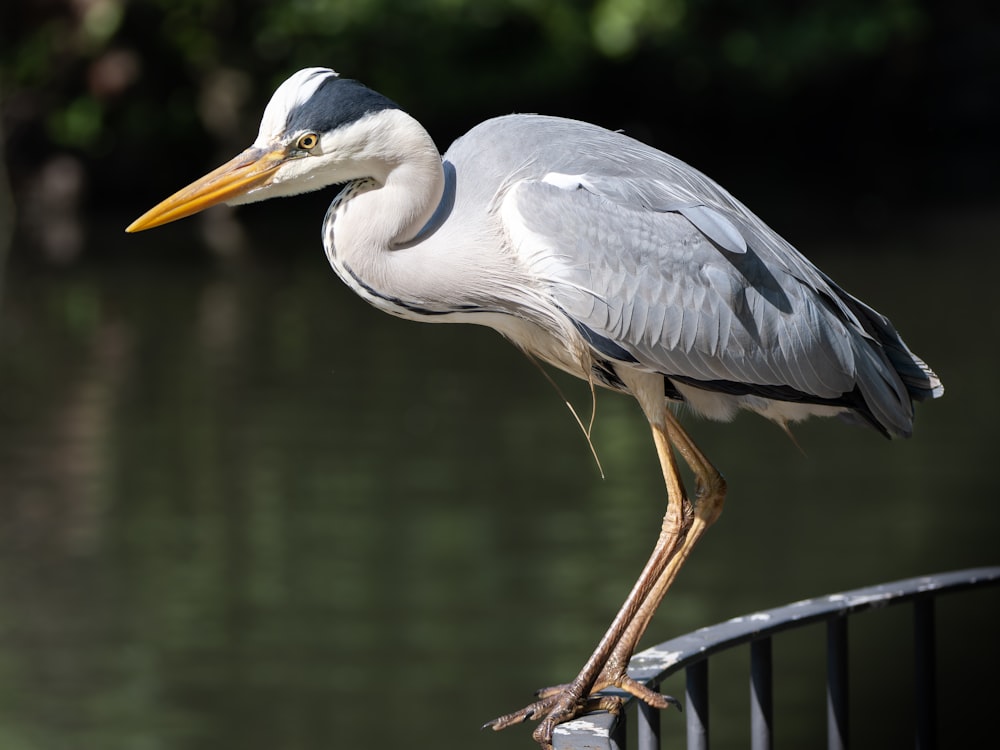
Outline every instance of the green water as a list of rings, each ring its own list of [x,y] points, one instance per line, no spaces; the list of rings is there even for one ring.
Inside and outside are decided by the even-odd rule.
[[[169,228],[135,238],[112,234],[92,240],[131,249],[57,273],[14,264],[5,278],[0,343],[0,748],[35,750],[224,750],[419,747],[495,750],[532,747],[527,729],[481,733],[479,724],[526,702],[534,688],[572,678],[602,633],[644,561],[659,527],[664,492],[646,426],[629,398],[599,394],[594,441],[607,476],[602,481],[586,443],[558,395],[533,366],[494,333],[477,327],[420,325],[384,316],[358,300],[330,273],[319,249],[288,259],[262,253],[237,263],[191,262],[196,246],[180,261],[147,248],[188,236]],[[644,645],[735,615],[805,597],[930,572],[997,563],[996,454],[998,333],[996,232],[952,215],[922,222],[888,242],[795,238],[833,277],[886,313],[946,381],[946,399],[921,406],[914,439],[889,442],[872,432],[825,420],[796,428],[797,448],[780,430],[750,415],[726,425],[684,420],[730,481],[729,503],[660,610]],[[867,614],[853,625],[852,689],[856,747],[911,747],[909,628],[905,611]],[[976,735],[997,704],[996,592],[941,602],[943,731]],[[778,747],[813,747],[825,741],[821,628],[775,643]],[[734,655],[712,665],[714,746],[746,747],[746,655]],[[571,381],[556,379],[581,412],[590,413],[590,393]],[[665,736],[680,737],[682,717],[666,714]]]

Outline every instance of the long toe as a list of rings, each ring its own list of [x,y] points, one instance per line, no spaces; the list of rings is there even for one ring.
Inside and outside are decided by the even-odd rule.
[[[537,717],[545,715],[550,709],[555,700],[555,696],[550,696],[537,701],[519,710],[503,715],[484,724],[482,728],[485,729],[489,728],[495,731],[499,731],[509,727]]]
[[[627,676],[623,676],[614,682],[616,686],[625,691],[654,708],[663,710],[672,706],[682,711],[682,706],[676,698],[661,693]]]

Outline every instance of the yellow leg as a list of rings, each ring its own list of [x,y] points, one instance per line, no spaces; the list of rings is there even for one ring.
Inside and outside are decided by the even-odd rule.
[[[628,678],[626,672],[629,661],[657,608],[699,539],[721,514],[726,492],[725,480],[701,452],[671,414],[667,410],[665,431],[653,425],[653,433],[668,489],[674,486],[676,492],[684,493],[671,450],[672,443],[696,476],[696,499],[693,505],[685,499],[680,510],[686,516],[678,522],[672,518],[676,505],[669,502],[661,535],[677,539],[673,552],[609,657],[593,689],[599,690],[609,686],[618,687],[655,706],[658,694]]]
[[[578,676],[569,684],[540,691],[536,702],[520,710],[495,719],[485,725],[496,730],[537,717],[540,722],[533,735],[543,748],[551,748],[552,733],[556,725],[595,708],[615,710],[619,702],[593,697],[594,693],[612,686],[625,690],[656,708],[667,708],[670,699],[629,678],[626,672],[629,660],[660,602],[701,535],[721,514],[726,488],[723,478],[696,446],[662,402],[661,396],[659,413],[652,414],[651,427],[668,494],[668,504],[659,537],[650,558],[608,630]],[[689,500],[678,470],[674,449],[678,451],[696,477],[696,503]]]

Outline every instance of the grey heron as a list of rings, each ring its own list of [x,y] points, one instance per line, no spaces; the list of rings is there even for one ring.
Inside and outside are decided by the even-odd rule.
[[[666,708],[672,700],[628,677],[627,664],[652,615],[700,536],[721,515],[726,482],[680,426],[669,405],[681,402],[702,416],[726,422],[742,408],[783,425],[812,416],[838,416],[866,424],[888,437],[911,434],[914,402],[943,395],[941,381],[904,343],[888,319],[843,290],[716,182],[683,162],[623,134],[578,121],[535,115],[511,115],[485,121],[457,140],[442,157],[425,128],[388,98],[327,68],[298,71],[279,86],[265,109],[256,141],[240,155],[157,205],[127,228],[132,233],[179,219],[221,202],[241,204],[343,184],[323,221],[323,243],[331,266],[353,291],[384,312],[416,321],[475,323],[493,328],[533,358],[594,384],[634,396],[649,422],[667,488],[667,506],[657,542],[649,560],[597,648],[573,682],[539,691],[533,704],[487,723],[493,730],[536,718],[535,740],[548,749],[555,725],[595,708],[619,709],[620,699],[598,693],[608,687],[620,688],[655,707]],[[693,472],[696,488],[690,497],[679,474],[677,453]]]

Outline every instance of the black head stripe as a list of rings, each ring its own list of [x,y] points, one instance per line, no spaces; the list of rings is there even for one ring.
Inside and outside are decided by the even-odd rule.
[[[354,80],[335,77],[331,76],[319,86],[314,94],[306,101],[289,112],[287,127],[288,132],[308,131],[329,132],[360,119],[369,114],[388,109],[401,109],[394,102]]]

